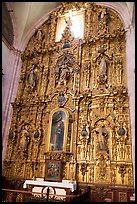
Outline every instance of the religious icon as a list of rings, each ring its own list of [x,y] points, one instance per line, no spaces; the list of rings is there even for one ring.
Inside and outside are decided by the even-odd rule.
[[[51,132],[50,145],[51,149],[49,149],[53,151],[55,150],[62,151],[63,149],[64,133],[64,127],[65,113],[62,111],[58,111],[54,113],[52,117],[52,128]]]
[[[46,171],[45,180],[54,181],[61,181],[61,161],[51,160],[46,160]]]

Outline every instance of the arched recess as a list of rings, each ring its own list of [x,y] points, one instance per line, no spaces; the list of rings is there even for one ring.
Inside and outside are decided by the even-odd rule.
[[[64,108],[57,108],[53,110],[52,110],[49,117],[49,123],[48,138],[47,143],[48,141],[47,150],[47,151],[54,152],[54,151],[67,152],[71,152],[72,148],[72,128],[73,130],[72,125],[72,121],[71,119],[72,115],[70,111],[68,109]]]

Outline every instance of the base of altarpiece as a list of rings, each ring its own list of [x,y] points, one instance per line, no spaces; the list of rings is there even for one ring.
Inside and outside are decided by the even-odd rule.
[[[54,194],[54,200],[56,196],[57,198],[57,200],[64,200],[66,199],[66,195],[69,195],[77,189],[77,185],[76,181],[64,180],[61,181],[63,182],[55,182],[45,181],[45,180],[40,178],[36,178],[36,180],[26,180],[23,185],[23,188],[28,189],[30,189],[33,193],[34,196],[39,197],[47,197],[47,191],[49,191],[49,199],[50,197],[52,198]],[[41,194],[38,194],[39,193]]]

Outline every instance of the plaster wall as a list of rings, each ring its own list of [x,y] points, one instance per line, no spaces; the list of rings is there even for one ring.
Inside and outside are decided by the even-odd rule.
[[[4,74],[2,80],[2,139],[3,147],[2,152],[3,150],[2,156],[3,160],[5,158],[6,148],[7,147],[8,135],[10,124],[12,116],[12,107],[11,103],[14,102],[15,99],[18,86],[19,78],[20,78],[21,64],[20,53],[12,48],[8,48],[4,42],[2,44],[3,51],[2,54],[2,62],[3,72]]]

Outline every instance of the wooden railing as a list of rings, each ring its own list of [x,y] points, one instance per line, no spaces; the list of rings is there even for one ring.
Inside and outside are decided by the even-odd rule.
[[[22,190],[4,189],[3,187],[2,192],[2,202],[37,202],[35,201],[44,202],[64,202],[68,201],[69,202],[80,201],[83,196],[85,197],[84,194],[71,195],[67,195],[49,194],[49,191],[46,192],[48,193],[43,193],[27,191]]]

